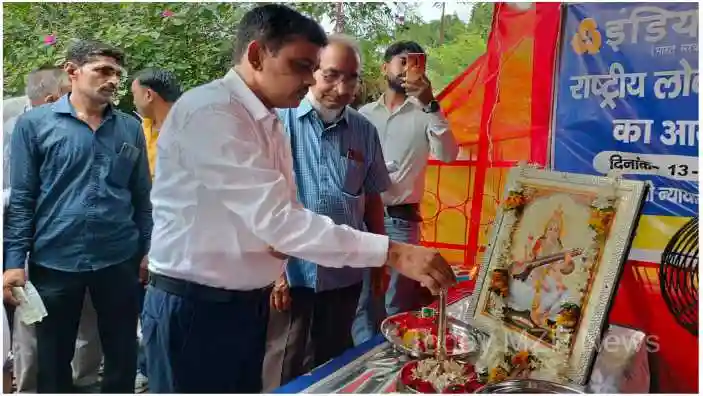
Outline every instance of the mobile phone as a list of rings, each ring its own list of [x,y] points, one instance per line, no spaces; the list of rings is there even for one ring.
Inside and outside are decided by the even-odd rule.
[[[406,65],[407,69],[406,74],[406,78],[410,80],[415,80],[421,78],[426,72],[426,54],[422,53],[408,53]]]

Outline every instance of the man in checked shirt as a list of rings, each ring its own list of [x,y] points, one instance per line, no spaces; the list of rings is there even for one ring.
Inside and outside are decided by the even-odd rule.
[[[355,42],[343,36],[330,36],[328,45],[320,52],[320,68],[314,73],[315,83],[297,108],[279,110],[278,114],[290,137],[298,198],[306,208],[329,217],[337,223],[379,234],[385,234],[383,204],[380,193],[386,190],[390,184],[376,128],[365,118],[349,106],[359,85],[361,61],[359,49]],[[291,258],[282,277],[272,292],[267,348],[263,374],[264,391],[269,391],[307,372],[344,352],[353,345],[351,330],[362,287],[364,268],[326,268],[307,261]]]

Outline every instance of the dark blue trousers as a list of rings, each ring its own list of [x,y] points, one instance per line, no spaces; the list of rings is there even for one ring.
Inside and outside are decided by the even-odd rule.
[[[138,372],[145,376],[147,375],[146,366],[146,358],[143,347],[143,343],[138,343],[137,368]],[[141,317],[141,312],[143,308],[145,295],[146,291],[145,287],[140,283],[138,286],[138,296],[139,312]]]
[[[86,288],[89,292],[97,315],[98,327],[104,358],[104,373],[100,393],[133,393],[136,372],[137,346],[135,334],[138,315],[137,287],[138,281],[138,260],[130,260],[124,263],[89,272],[65,272],[50,269],[29,263],[29,277],[39,293],[49,315],[36,325],[38,372],[37,384],[39,393],[74,393],[71,363],[74,353],[77,334]]]
[[[147,372],[150,393],[260,393],[262,386],[262,368],[266,344],[266,333],[269,309],[269,293],[263,291],[241,292],[238,297],[226,302],[207,301],[196,297],[171,294],[150,284],[147,289],[142,316],[142,327],[144,348],[147,360]]]

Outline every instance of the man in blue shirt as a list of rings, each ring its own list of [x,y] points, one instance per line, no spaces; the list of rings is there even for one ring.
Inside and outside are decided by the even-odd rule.
[[[370,122],[349,106],[358,88],[361,62],[358,48],[354,42],[342,36],[332,36],[320,55],[320,67],[315,73],[315,83],[298,108],[279,110],[279,116],[290,136],[298,198],[306,208],[329,217],[338,224],[345,224],[358,229],[366,228],[373,233],[384,234],[383,205],[380,195],[390,183],[376,129]],[[292,257],[288,262],[284,276],[275,284],[271,302],[272,308],[268,332],[267,354],[264,363],[264,391],[270,390],[295,378],[339,355],[352,346],[351,328],[362,287],[364,269],[352,268],[327,268]]]
[[[74,357],[72,363],[74,384],[81,389],[87,389],[93,387],[99,380],[99,374],[102,357],[98,332],[96,316],[89,294],[86,292],[78,333]],[[15,386],[18,393],[36,393],[37,385],[37,360],[35,324],[27,325],[16,317],[11,320],[12,336],[12,369],[14,373]],[[72,90],[68,76],[64,70],[55,66],[44,66],[29,73],[25,89],[29,103],[22,113],[48,103],[53,103]],[[10,194],[10,160],[11,156],[10,139],[18,118],[22,114],[18,115],[7,120],[3,126],[3,194],[5,198],[5,216]]]
[[[4,229],[5,268],[3,288],[4,300],[17,303],[11,294],[12,287],[22,286],[25,281],[25,256],[29,253],[28,275],[39,293],[49,314],[36,326],[38,359],[38,393],[69,393],[73,391],[70,366],[85,292],[89,291],[98,319],[98,325],[105,361],[105,369],[102,386],[102,393],[133,393],[136,370],[136,343],[138,275],[139,263],[148,251],[152,226],[150,192],[151,185],[143,135],[138,121],[114,108],[111,103],[118,86],[122,71],[123,55],[121,51],[98,42],[78,41],[69,48],[65,68],[71,82],[72,92],[54,103],[35,108],[18,118],[11,140],[11,190],[8,214]]]

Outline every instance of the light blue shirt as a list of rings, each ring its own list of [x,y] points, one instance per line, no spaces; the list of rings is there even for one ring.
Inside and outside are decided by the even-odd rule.
[[[290,138],[295,176],[299,201],[308,209],[331,218],[337,224],[345,224],[357,229],[364,229],[365,193],[383,193],[390,185],[390,180],[386,167],[377,131],[373,124],[354,109],[347,107],[338,122],[325,126],[308,100],[304,98],[298,108],[278,110],[278,114]],[[321,291],[343,288],[362,282],[364,269],[346,267],[339,269],[323,267],[292,257],[285,268],[290,287],[306,287]]]

